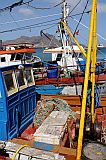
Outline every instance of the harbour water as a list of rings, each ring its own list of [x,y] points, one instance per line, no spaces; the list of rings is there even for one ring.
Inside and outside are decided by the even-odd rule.
[[[43,62],[46,61],[51,61],[52,59],[51,53],[48,53],[44,54],[43,52],[43,48],[36,48],[36,52],[35,55],[39,57],[40,57]],[[97,49],[97,59],[106,59],[106,48],[99,48],[101,49]]]
[[[43,62],[46,61],[51,61],[52,59],[52,55],[53,54],[49,53],[44,54],[43,52],[43,48],[37,48],[35,49],[36,51],[35,55],[39,57]]]

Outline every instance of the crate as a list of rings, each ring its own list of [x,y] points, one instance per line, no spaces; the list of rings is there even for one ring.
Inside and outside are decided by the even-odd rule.
[[[40,127],[38,128],[34,134],[34,139],[35,141],[42,142],[55,145],[60,145],[64,134],[67,127],[67,122],[69,115],[69,113],[64,111],[53,111],[44,121]]]

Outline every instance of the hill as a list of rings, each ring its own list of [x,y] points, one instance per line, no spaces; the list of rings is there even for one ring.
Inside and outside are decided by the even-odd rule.
[[[34,44],[35,48],[44,47],[56,47],[60,45],[59,41],[52,35],[48,34],[47,33],[47,37],[45,36],[34,36],[30,37],[26,36],[22,36],[16,39],[4,41],[3,44],[16,44],[25,43]],[[53,41],[50,41],[51,40]]]

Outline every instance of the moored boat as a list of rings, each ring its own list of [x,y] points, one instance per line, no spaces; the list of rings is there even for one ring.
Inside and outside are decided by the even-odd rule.
[[[94,18],[96,15],[97,5],[96,0],[92,1],[91,24],[89,38],[88,52],[86,62],[85,75],[82,96],[67,96],[63,97],[68,101],[61,100],[56,97],[51,100],[51,101],[46,99],[50,97],[45,95],[43,102],[39,100],[36,110],[33,123],[33,126],[31,125],[22,133],[20,139],[13,139],[12,142],[7,142],[5,146],[1,148],[8,153],[9,158],[16,159],[47,159],[56,160],[63,159],[70,160],[90,159],[94,160],[97,159],[101,160],[105,159],[106,155],[105,149],[106,149],[105,141],[106,139],[106,113],[106,97],[103,96],[102,103],[100,103],[100,99],[97,88],[95,84],[95,65],[96,63],[94,55],[97,53],[95,51],[96,45],[93,46],[93,54],[91,55],[92,46],[90,45],[92,44],[90,40],[93,40],[94,44],[96,44],[93,33],[95,37],[95,31],[96,19]],[[19,67],[18,69],[13,67],[12,75],[14,78],[14,84],[16,84],[16,91],[18,91],[18,104],[15,104],[18,106],[19,110],[16,109],[16,116],[20,119],[15,121],[16,126],[11,124],[12,128],[19,129],[20,132],[20,124],[22,127],[24,123],[21,118],[25,118],[21,115],[23,115],[29,119],[27,110],[34,109],[33,107],[29,108],[26,104],[28,100],[29,106],[35,102],[35,98],[36,93],[32,71],[28,71],[28,75],[26,65],[25,68]],[[11,96],[15,94],[12,92],[8,93],[7,81],[5,79],[5,73],[3,75],[3,69],[1,73],[3,88],[3,92],[5,92],[5,97],[0,96],[6,100],[5,104],[13,106],[13,102],[11,101]],[[66,27],[67,26],[62,19],[61,23]],[[52,66],[53,70],[54,68],[57,74],[56,66]],[[33,86],[34,90],[31,88],[31,93],[28,88]],[[90,62],[92,67],[90,73]],[[32,75],[32,82],[31,80],[29,75]],[[10,89],[14,90],[14,87],[10,87]],[[25,89],[23,85],[20,84],[24,84],[26,87]],[[66,6],[64,0],[64,7]],[[21,78],[19,77],[21,71]],[[13,101],[17,100],[15,97]],[[93,152],[89,149],[92,148]],[[35,94],[32,94],[33,90]],[[34,98],[30,99],[30,96]],[[22,111],[20,116],[20,110]],[[18,145],[19,142],[22,145]],[[60,153],[63,156],[59,156]],[[21,93],[21,88],[23,92]],[[8,102],[8,97],[10,98],[9,100]],[[14,122],[14,119],[11,120]],[[6,72],[8,74],[10,72]],[[1,105],[3,101],[2,99]],[[69,107],[69,103],[71,104]],[[10,110],[10,114],[12,113]],[[12,116],[8,116],[9,118]],[[38,124],[37,126],[34,124]],[[14,155],[11,154],[14,153]]]

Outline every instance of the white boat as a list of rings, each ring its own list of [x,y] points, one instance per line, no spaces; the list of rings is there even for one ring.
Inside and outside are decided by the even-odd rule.
[[[103,44],[99,44],[98,43],[97,48],[101,48],[99,49],[104,48],[104,45]]]
[[[6,66],[10,66],[20,64],[30,64],[35,65],[35,63],[41,62],[41,59],[38,57],[33,55],[34,52],[35,54],[35,49],[33,47],[29,47],[25,46],[26,47],[18,46],[17,48],[17,45],[9,45],[4,47],[6,48],[2,50],[0,50],[0,67]]]
[[[80,49],[82,48],[83,50],[84,52],[84,50],[83,46],[80,45],[81,48],[80,48],[75,44],[73,44],[72,40],[69,35],[67,31],[64,27],[62,23],[61,22],[58,26],[58,31],[60,39],[61,47],[49,49],[45,49],[44,52],[45,53],[52,53],[52,61],[56,61],[56,62],[59,66],[63,68],[63,70],[67,72],[67,71],[69,72],[77,70],[81,70],[80,69],[78,66],[78,61],[79,61],[78,59],[80,54],[82,53]],[[65,23],[68,16],[69,10],[67,9],[69,9],[67,5],[67,4],[63,6],[64,10],[61,12],[63,13],[62,18]],[[82,58],[79,60],[83,60]]]
[[[49,49],[45,49],[44,52],[45,53],[52,53],[52,61],[56,61],[59,66],[63,67],[67,67],[68,70],[76,70],[78,69],[77,64],[78,58],[81,53],[81,52],[77,45],[68,46],[70,45],[66,46],[63,48],[61,47]],[[81,57],[80,60],[83,60]],[[83,49],[83,50],[85,49],[81,46]]]

